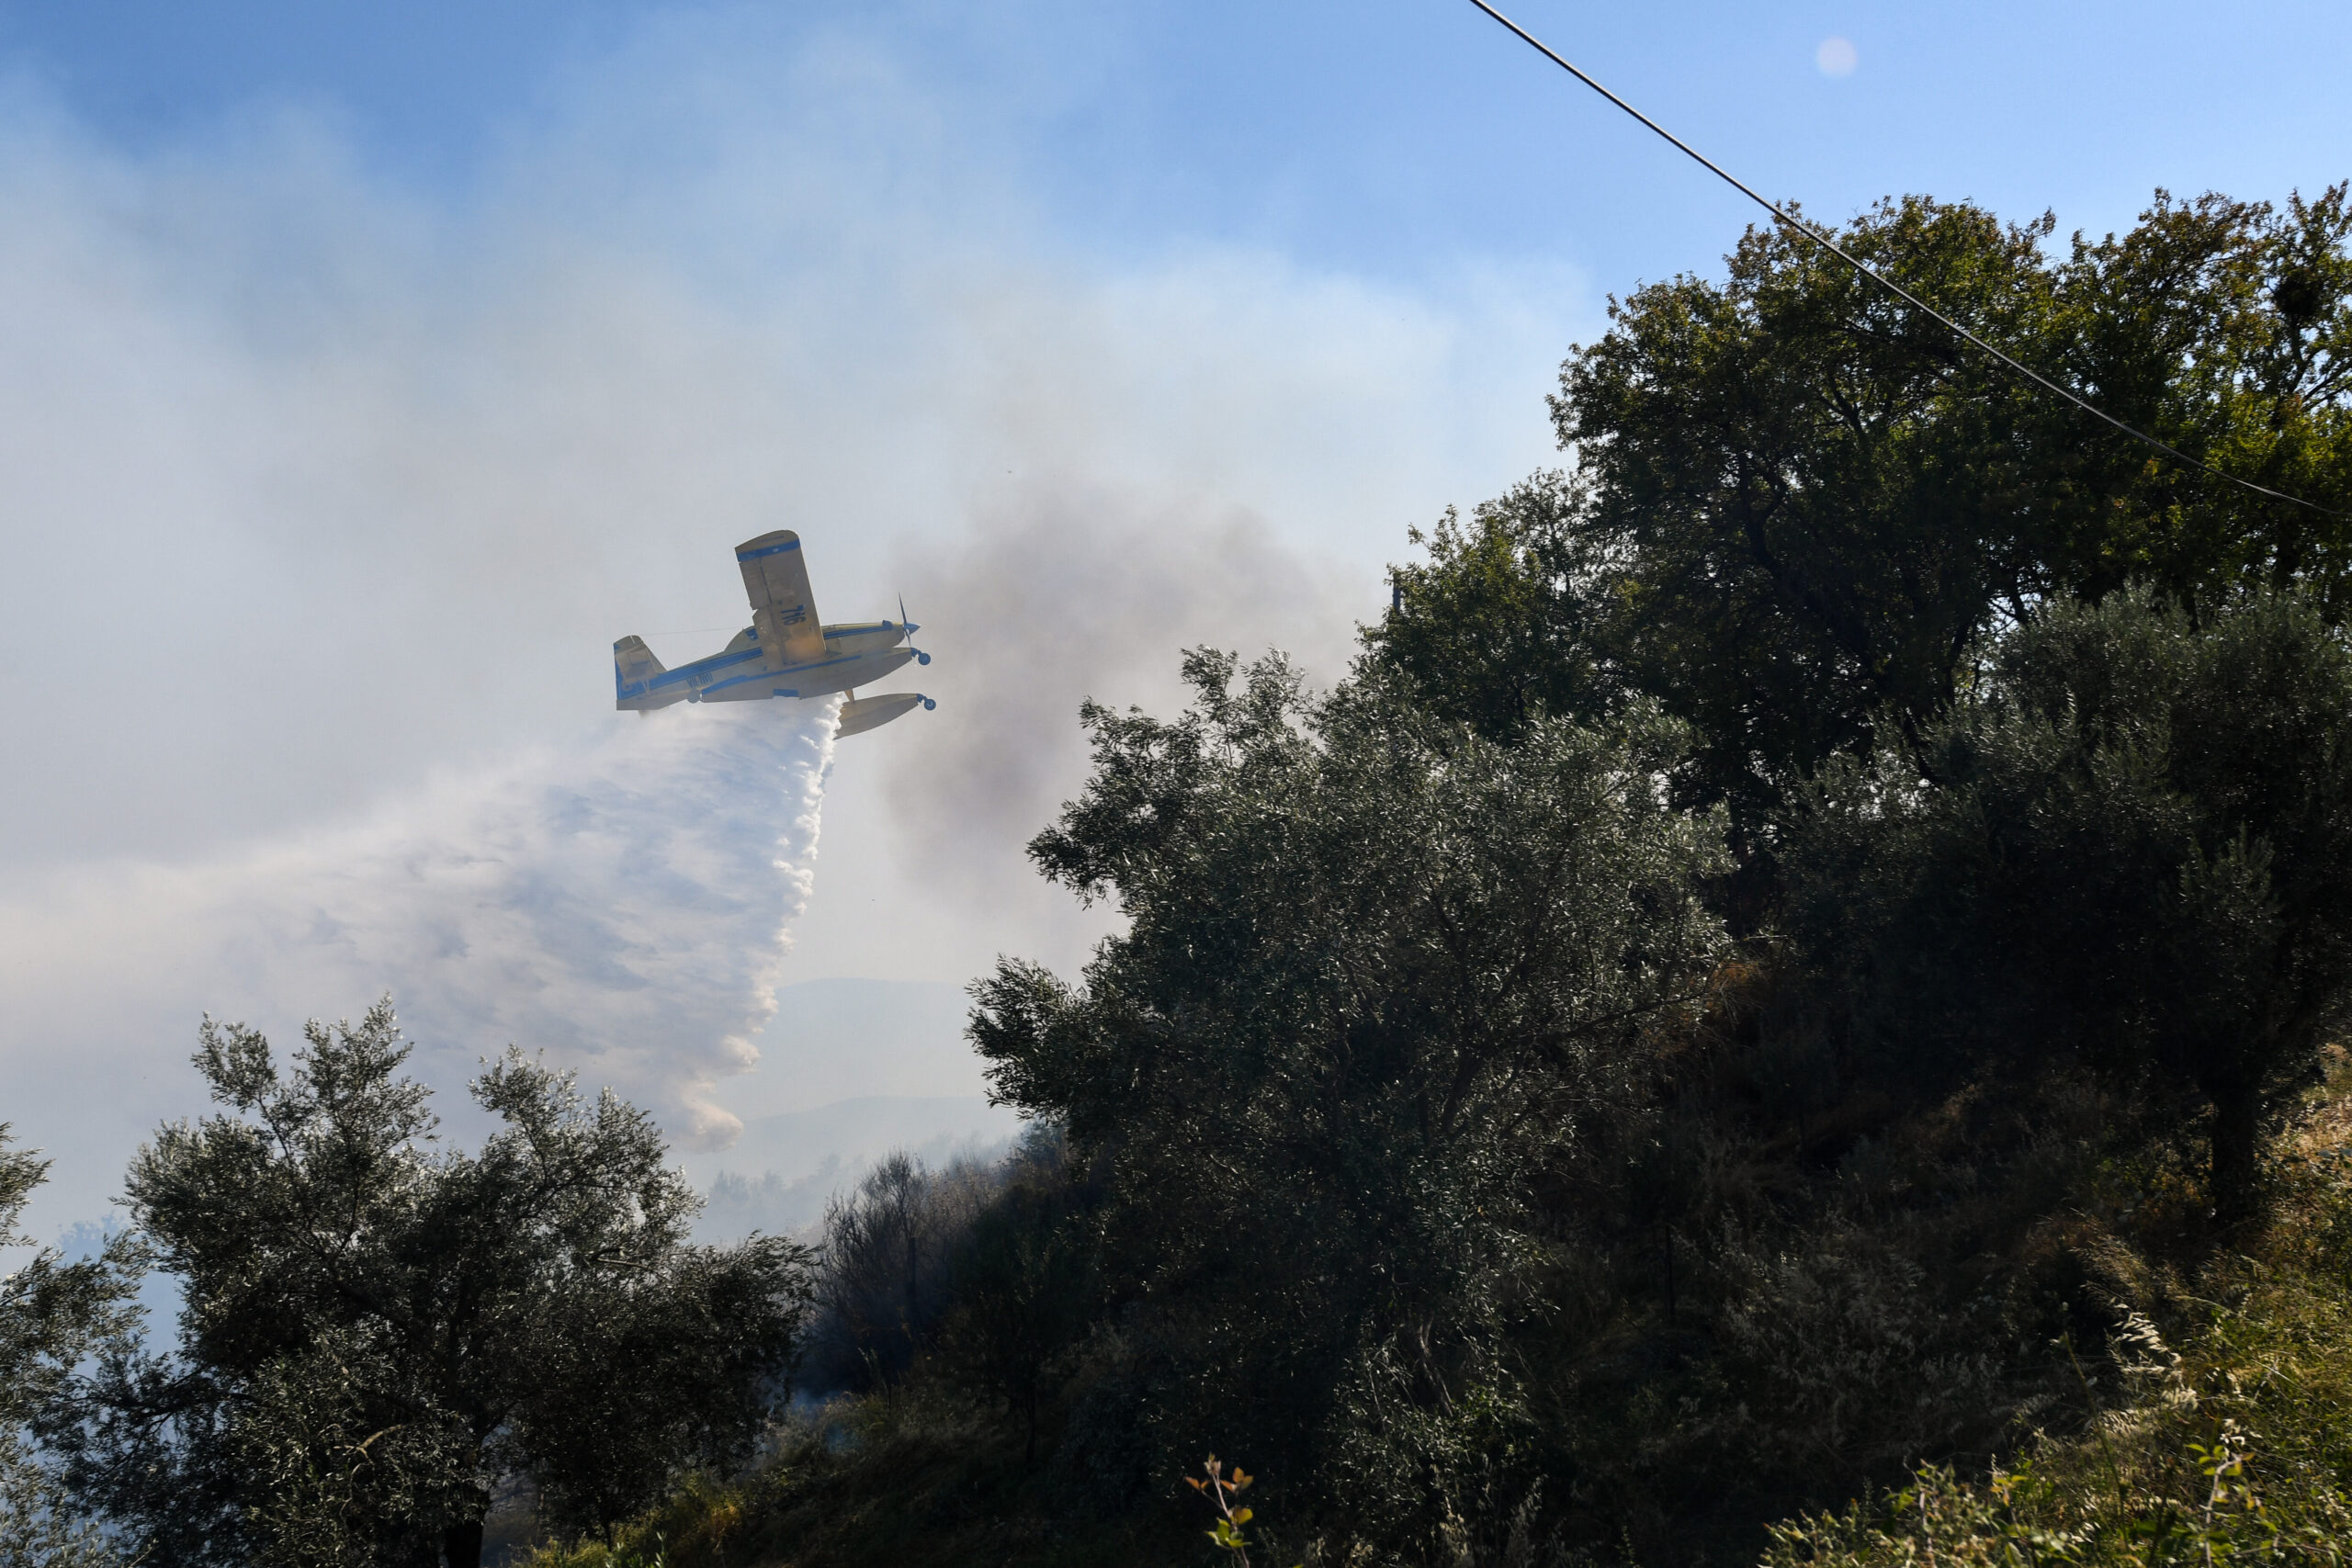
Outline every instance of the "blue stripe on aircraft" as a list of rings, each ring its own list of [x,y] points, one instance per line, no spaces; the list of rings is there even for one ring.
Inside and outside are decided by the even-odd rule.
[[[751,560],[800,548],[800,542],[796,539],[753,551],[738,551],[739,560]]]
[[[757,647],[728,654],[721,654],[654,675],[646,682],[624,686],[616,665],[616,694],[625,696],[645,694],[668,685],[684,682],[764,657]],[[846,654],[820,660],[789,666],[785,671],[761,671],[706,683],[699,688],[705,692],[720,691],[749,682],[827,669],[847,663],[886,657],[897,649]],[[798,694],[796,689],[778,688],[775,694]]]
[[[842,655],[825,660],[791,665],[775,673],[780,678],[784,675],[830,668],[840,664],[885,656],[896,649],[886,649],[876,653],[853,654]]]
[[[763,671],[712,683],[702,688],[706,693],[726,689],[736,685],[765,679],[780,679],[842,664],[885,656],[893,650],[883,650],[882,654],[856,654],[841,656],[829,660],[793,665],[781,671]],[[785,689],[779,687],[779,694],[783,694]]]
[[[646,683],[650,688],[692,681],[695,677],[763,657],[761,650],[757,647],[715,656],[656,674]]]

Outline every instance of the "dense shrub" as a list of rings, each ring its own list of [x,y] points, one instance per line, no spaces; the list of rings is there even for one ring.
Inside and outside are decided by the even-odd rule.
[[[2095,607],[2052,606],[2003,640],[1971,698],[1927,728],[1919,744],[1828,767],[1787,853],[1792,884],[1788,922],[1861,1049],[1898,1060],[1905,1072],[1952,1084],[2025,1061],[2073,1057],[2093,1066],[2122,1093],[2188,1098],[2206,1120],[2211,1199],[2224,1224],[2249,1219],[2259,1196],[2258,1129],[2277,1103],[2306,1083],[2318,1052],[2352,1009],[2352,649],[2302,596],[2258,593],[2211,608],[2199,622],[2136,592]]]

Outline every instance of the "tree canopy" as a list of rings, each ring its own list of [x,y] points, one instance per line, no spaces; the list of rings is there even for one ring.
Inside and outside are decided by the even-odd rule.
[[[2159,197],[2129,233],[2053,247],[2051,220],[2007,226],[1971,205],[1891,200],[1849,224],[1843,242],[1944,311],[2203,463],[2313,503],[2269,500],[2114,434],[1784,231],[1749,232],[1719,280],[1679,276],[1615,303],[1610,333],[1568,357],[1551,409],[1567,462],[1431,529],[1348,679],[1311,699],[1283,663],[1191,655],[1196,702],[1174,721],[1088,707],[1093,777],[1031,850],[1044,874],[1127,918],[1075,984],[1012,960],[977,987],[972,1030],[1001,1098],[1067,1132],[1072,1172],[1061,1218],[1023,1234],[1082,1240],[1092,1318],[1065,1354],[1064,1450],[1165,1471],[1215,1442],[1285,1455],[1327,1529],[1416,1562],[1504,1549],[1546,1483],[1671,1560],[1698,1560],[1781,1509],[2002,1435],[2073,1398],[2061,1347],[2110,1331],[2086,1275],[2150,1247],[2180,1259],[2261,1218],[2264,1136],[2318,1070],[2352,994],[2346,755],[2352,493],[2352,217],[2342,187],[2284,206]],[[2058,1245],[2060,1215],[2092,1211],[2098,1244]]]
[[[56,1477],[35,1455],[34,1435],[63,1418],[75,1369],[85,1359],[128,1329],[135,1314],[126,1280],[138,1261],[136,1242],[117,1235],[99,1258],[70,1260],[54,1248],[42,1247],[0,1280],[0,1568],[110,1568],[119,1562],[95,1524],[80,1518]],[[49,1164],[35,1152],[11,1146],[8,1125],[0,1122],[0,1248],[33,1245],[18,1229],[26,1203],[46,1176]]]
[[[2049,609],[2004,639],[1971,699],[1928,729],[1917,752],[1896,748],[1828,768],[1791,846],[1791,931],[1871,1044],[1935,1078],[2035,1053],[2079,1055],[2125,1089],[2188,1089],[2208,1108],[2211,1190],[2224,1221],[2237,1224],[2256,1212],[2259,1125],[2284,1092],[2301,1087],[2352,1005],[2352,650],[2305,596],[2264,593],[2210,611],[2202,626],[2137,590],[2094,607]]]
[[[608,1093],[586,1102],[571,1079],[511,1049],[473,1083],[475,1100],[503,1124],[471,1155],[439,1143],[425,1089],[401,1073],[408,1053],[388,1000],[355,1024],[311,1025],[286,1074],[258,1032],[206,1021],[195,1064],[228,1113],[164,1127],[132,1164],[127,1189],[139,1231],[184,1292],[175,1349],[111,1357],[67,1443],[79,1485],[161,1559],[178,1563],[475,1564],[493,1487],[509,1475],[532,1479],[555,1521],[605,1527],[652,1499],[682,1467],[741,1458],[785,1385],[811,1287],[806,1249],[769,1237],[722,1249],[690,1246],[685,1230],[696,1205],[648,1117]]]
[[[1440,708],[1503,734],[1532,696],[1573,717],[1630,688],[1692,725],[1687,797],[1729,803],[1742,846],[1766,840],[1791,791],[1835,754],[1865,754],[1886,722],[1909,740],[1963,689],[1989,636],[2042,604],[2143,582],[2184,604],[2208,604],[2249,586],[2300,584],[2330,621],[2352,605],[2352,214],[2343,186],[2286,206],[2159,195],[2133,230],[2051,252],[2052,220],[2007,226],[1981,208],[1914,197],[1883,203],[1844,228],[1839,243],[1959,321],[2197,459],[2313,503],[2266,501],[2143,447],[2025,382],[1812,244],[1774,227],[1749,231],[1721,280],[1681,276],[1611,302],[1610,333],[1569,355],[1551,411],[1572,475],[1540,480],[1433,540],[1430,565],[1399,572],[1401,605],[1369,638],[1374,655],[1412,674]]]
[[[1720,940],[1695,886],[1720,862],[1720,824],[1669,808],[1660,781],[1680,754],[1679,727],[1639,707],[1606,731],[1540,717],[1509,748],[1411,706],[1374,682],[1311,701],[1278,659],[1239,671],[1229,657],[1195,652],[1185,663],[1197,700],[1173,723],[1089,706],[1096,770],[1088,789],[1031,848],[1046,874],[1088,896],[1114,898],[1129,929],[1103,944],[1078,987],[1015,961],[977,986],[973,1033],[1001,1099],[1067,1130],[1074,1161],[1098,1163],[1105,1192],[1089,1222],[1107,1239],[1106,1288],[1124,1306],[1134,1372],[1124,1404],[1097,1406],[1107,1442],[1180,1455],[1225,1428],[1305,1454],[1343,1452],[1378,1424],[1342,1393],[1351,1382],[1400,1383],[1406,1406],[1452,1408],[1495,1376],[1493,1333],[1512,1312],[1531,1193],[1544,1147],[1574,1142],[1631,1093],[1645,1030],[1697,1002]]]

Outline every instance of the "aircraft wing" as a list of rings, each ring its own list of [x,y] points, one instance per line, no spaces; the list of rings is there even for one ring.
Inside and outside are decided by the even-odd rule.
[[[753,614],[753,625],[763,651],[773,669],[814,662],[824,658],[825,644],[797,536],[789,530],[777,530],[738,546],[736,553]]]

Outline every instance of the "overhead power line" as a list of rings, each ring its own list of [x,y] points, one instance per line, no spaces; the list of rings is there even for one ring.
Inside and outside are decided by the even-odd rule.
[[[1849,252],[1823,231],[1758,193],[1543,42],[1486,0],[1469,1],[1538,52],[1771,214],[1783,225],[1838,257],[1860,273],[2018,375],[2116,430],[2188,466],[2249,491],[2335,518],[2352,515],[2226,472],[2097,407],[2076,392],[2032,369]]]

